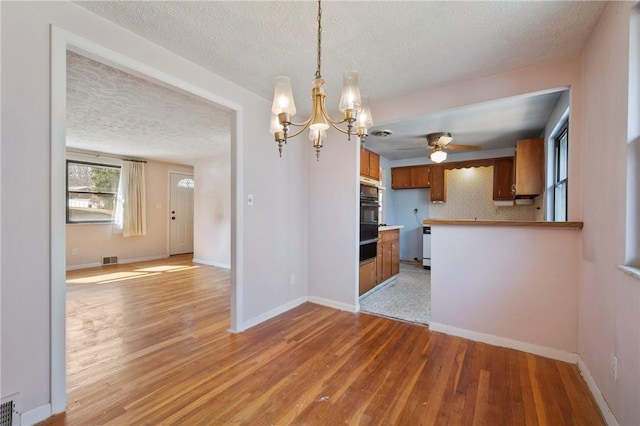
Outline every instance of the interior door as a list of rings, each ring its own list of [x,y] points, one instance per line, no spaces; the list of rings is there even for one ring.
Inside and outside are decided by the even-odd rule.
[[[193,175],[177,173],[170,173],[170,255],[189,253],[193,253],[193,234],[194,188],[194,183]]]

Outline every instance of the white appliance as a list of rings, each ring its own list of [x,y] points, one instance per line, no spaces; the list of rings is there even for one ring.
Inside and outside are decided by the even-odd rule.
[[[431,226],[423,226],[423,257],[422,264],[425,269],[431,269]]]

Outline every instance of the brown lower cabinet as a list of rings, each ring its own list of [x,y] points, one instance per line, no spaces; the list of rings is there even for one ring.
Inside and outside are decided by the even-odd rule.
[[[361,295],[365,293],[371,289],[376,286],[376,259],[375,258],[367,260],[360,263],[359,272],[359,294]]]
[[[379,239],[377,247],[377,257],[360,263],[359,274],[359,294],[361,295],[367,292],[379,284],[399,273],[399,229],[384,231],[379,232]]]

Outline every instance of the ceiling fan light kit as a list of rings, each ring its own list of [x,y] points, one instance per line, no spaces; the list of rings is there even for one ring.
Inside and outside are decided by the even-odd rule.
[[[448,154],[444,151],[439,147],[438,147],[431,153],[429,157],[432,161],[436,163],[440,163],[446,160]]]
[[[339,121],[331,119],[326,111],[325,102],[326,95],[323,88],[324,81],[321,76],[321,38],[322,32],[321,19],[322,15],[321,0],[318,0],[318,6],[317,21],[318,25],[317,36],[317,67],[311,93],[312,104],[311,115],[307,120],[301,123],[292,123],[292,117],[296,114],[296,109],[291,86],[291,80],[287,77],[277,77],[275,87],[271,115],[270,131],[278,145],[279,154],[281,158],[283,145],[287,143],[287,139],[300,135],[305,129],[310,128],[309,137],[316,151],[316,156],[319,162],[320,150],[326,137],[326,131],[330,126],[347,135],[350,142],[355,122],[355,133],[363,146],[366,137],[368,128],[373,124],[368,99],[360,96],[358,75],[356,71],[348,71],[344,73],[342,92],[339,105],[339,111],[343,113],[343,119]],[[290,135],[290,126],[301,127]],[[347,130],[343,129],[338,125],[347,123]]]

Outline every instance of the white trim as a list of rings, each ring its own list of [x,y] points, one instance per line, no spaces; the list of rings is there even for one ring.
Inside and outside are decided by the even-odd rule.
[[[617,426],[620,425],[606,402],[600,390],[581,357],[578,357],[578,368],[597,404],[607,424],[611,426]]]
[[[67,36],[65,32],[55,26],[51,26],[51,110],[50,173],[51,177],[50,188],[50,276],[51,291],[50,302],[51,319],[50,354],[51,359],[50,402],[49,413],[57,414],[65,410],[67,401],[66,386],[66,227],[66,172],[65,164],[66,158],[66,60]]]
[[[244,331],[261,323],[275,317],[296,307],[302,304],[307,302],[307,297],[301,297],[279,306],[271,310],[249,320],[243,323],[241,329],[236,332]]]
[[[165,259],[170,256],[166,255],[159,255],[143,257],[136,258],[122,259],[118,259],[118,264],[126,264],[156,260]],[[67,271],[92,268],[104,266],[99,262],[92,263],[75,265],[70,265],[66,267]]]
[[[232,260],[230,300],[231,331],[236,331],[242,317],[242,230],[243,156],[243,109],[241,105],[155,68],[52,25],[51,30],[51,150],[50,238],[51,328],[50,348],[51,352],[51,412],[56,414],[65,410],[67,401],[66,386],[66,293],[65,281],[66,249],[65,196],[58,196],[63,193],[66,181],[64,163],[66,156],[66,53],[68,49],[135,75],[150,78],[200,97],[227,108],[232,112],[231,144],[231,228]]]
[[[308,299],[309,302],[329,307],[349,312],[354,313],[358,312],[359,308],[359,304],[352,305],[339,302],[323,298],[313,296],[309,296]]]
[[[49,418],[52,414],[52,405],[48,403],[27,411],[21,414],[20,419],[20,424],[23,426],[30,426],[40,422]]]
[[[66,267],[66,271],[71,271],[83,269],[86,269],[100,267],[103,265],[99,262],[95,262],[93,263],[74,265],[70,265]]]
[[[231,269],[231,265],[230,264],[226,264],[214,261],[211,261],[203,259],[197,258],[193,258],[192,261],[194,263],[202,264],[204,265],[217,267],[225,269]]]
[[[619,265],[618,264],[617,269],[623,272],[628,275],[637,279],[640,279],[640,268],[628,265]]]
[[[230,332],[236,333],[240,331],[243,315],[243,296],[244,292],[243,273],[244,269],[243,254],[243,242],[244,194],[243,166],[244,162],[243,152],[244,140],[243,123],[244,117],[242,107],[236,106],[236,114],[232,115],[231,136],[231,183],[230,199],[231,221],[231,275]]]
[[[557,349],[514,340],[502,337],[464,329],[459,328],[435,322],[429,324],[429,330],[465,338],[497,346],[514,349],[557,360],[575,364],[577,363],[579,358],[577,354]]]
[[[163,255],[159,255],[143,257],[135,258],[124,259],[120,259],[118,260],[118,264],[127,264],[132,263],[149,261],[156,260],[165,259],[169,257],[169,256],[165,254]]]

